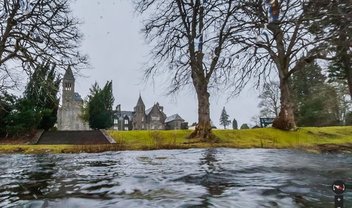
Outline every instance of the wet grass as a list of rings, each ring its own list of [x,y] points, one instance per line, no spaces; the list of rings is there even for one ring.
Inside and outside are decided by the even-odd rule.
[[[214,130],[213,132],[219,139],[215,142],[211,143],[203,142],[197,139],[186,139],[192,130],[150,131],[115,131],[111,130],[107,132],[116,142],[116,144],[98,145],[28,145],[24,144],[8,145],[0,145],[0,152],[5,153],[68,153],[91,152],[117,151],[124,150],[144,150],[167,149],[207,148],[216,147],[241,148],[254,148],[303,149],[318,152],[324,151],[324,148],[328,148],[330,153],[336,150],[340,147],[344,147],[344,151],[348,152],[352,152],[352,126],[344,127],[324,127],[318,128],[312,127],[300,128],[295,131],[283,131],[271,128],[259,129],[235,130]]]
[[[217,131],[213,132],[220,138],[220,141],[226,143],[232,147],[247,148],[255,147],[266,148],[306,148],[313,147],[319,144],[341,144],[352,143],[352,135],[351,133],[352,127],[323,127],[319,128],[315,127],[307,127],[305,128],[300,128],[295,131],[283,131],[276,129],[270,128],[260,129],[238,130],[229,130]]]
[[[126,148],[131,150],[146,149],[167,149],[190,148],[226,147],[235,148],[274,148],[285,149],[289,148],[296,149],[307,149],[316,150],[318,145],[329,144],[341,145],[346,144],[352,144],[352,126],[345,126],[341,127],[312,127],[300,128],[295,131],[284,131],[272,128],[239,130],[214,130],[213,132],[218,138],[217,142],[209,143],[194,139],[187,139],[187,137],[191,132],[190,130],[168,131],[134,131],[130,132],[118,131],[109,131],[110,136],[116,140],[124,141]]]

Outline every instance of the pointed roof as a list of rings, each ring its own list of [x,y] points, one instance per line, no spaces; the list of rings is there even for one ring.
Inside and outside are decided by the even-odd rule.
[[[64,75],[64,79],[67,79],[74,80],[74,76],[72,71],[71,66],[68,66],[68,67]]]
[[[141,94],[139,94],[139,98],[137,102],[137,105],[135,106],[145,106],[143,101],[141,97]]]
[[[145,113],[148,117],[150,113],[155,109],[157,110],[155,111],[159,111],[166,119],[166,114],[163,112],[161,108],[163,108],[158,104],[159,103],[155,104],[150,108],[145,111]]]

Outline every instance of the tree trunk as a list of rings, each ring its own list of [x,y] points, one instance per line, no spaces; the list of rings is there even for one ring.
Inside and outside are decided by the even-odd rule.
[[[275,119],[273,123],[273,127],[284,130],[291,130],[296,129],[296,125],[294,115],[293,105],[290,93],[289,85],[288,80],[287,78],[281,78],[280,81],[280,90],[281,94],[280,101],[281,106],[279,116]]]
[[[191,133],[190,138],[199,138],[205,141],[209,141],[215,138],[211,131],[210,112],[210,104],[209,99],[210,95],[207,90],[207,86],[203,84],[196,84],[195,87],[197,95],[198,103],[198,123],[195,130]]]
[[[190,138],[199,138],[204,141],[210,141],[215,138],[211,131],[210,112],[210,104],[209,99],[210,95],[208,91],[208,82],[204,74],[202,65],[203,55],[200,51],[196,55],[196,60],[192,66],[192,80],[196,91],[198,103],[198,123],[194,131],[191,133]]]

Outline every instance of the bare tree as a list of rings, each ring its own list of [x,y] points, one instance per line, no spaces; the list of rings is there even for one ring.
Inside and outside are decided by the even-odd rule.
[[[0,95],[1,95],[6,91],[14,87],[15,86],[13,82],[11,82],[11,80],[8,74],[1,74],[0,72]]]
[[[269,117],[271,116],[278,117],[280,108],[280,90],[279,83],[277,82],[271,81],[268,83],[264,84],[262,93],[259,95],[259,99],[261,99],[261,100],[258,106],[261,110],[260,112],[262,117]]]
[[[71,0],[0,0],[0,76],[7,76],[12,77],[16,67],[21,67],[22,72],[28,72],[40,64],[48,61],[55,62],[57,66],[66,69],[67,65],[71,65],[75,66],[86,63],[86,57],[81,55],[78,49],[81,39],[81,35],[78,29],[79,21],[71,16],[70,4]]]
[[[242,61],[252,63],[247,66],[247,70],[257,69],[260,75],[265,75],[273,69],[276,69],[279,77],[280,91],[281,96],[280,101],[281,106],[279,115],[274,121],[273,126],[280,129],[288,130],[296,128],[292,100],[289,85],[289,80],[292,74],[301,69],[307,64],[312,63],[315,59],[326,58],[326,53],[327,41],[332,37],[313,33],[311,27],[312,23],[318,24],[322,17],[318,15],[312,15],[311,10],[311,1],[295,0],[275,0],[271,1],[265,0],[259,0],[249,1],[241,0],[242,15],[238,15],[239,24],[243,25],[243,30],[239,33],[233,36],[234,43],[241,44],[244,52],[253,55],[243,55]]]
[[[210,97],[209,89],[214,88],[229,87],[233,87],[237,90],[241,88],[245,83],[246,78],[251,73],[241,73],[245,71],[235,65],[236,55],[235,57],[236,46],[231,43],[232,36],[238,29],[236,21],[238,6],[238,1],[226,0],[135,0],[137,10],[141,13],[149,14],[145,22],[144,32],[147,39],[154,46],[151,55],[151,65],[145,72],[147,78],[159,74],[160,69],[163,69],[172,76],[171,88],[170,92],[174,92],[187,85],[192,84],[195,90],[198,101],[198,125],[195,131],[191,135],[191,137],[198,137],[206,140],[212,138],[210,119],[209,97]]]

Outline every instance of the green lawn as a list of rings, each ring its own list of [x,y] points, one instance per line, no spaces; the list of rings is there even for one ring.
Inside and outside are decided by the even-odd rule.
[[[237,130],[214,130],[213,133],[218,137],[218,141],[211,143],[207,143],[196,140],[187,139],[187,136],[192,132],[189,130],[167,131],[131,131],[127,132],[121,131],[109,131],[110,136],[115,139],[115,141],[127,147],[127,149],[142,149],[177,148],[208,147],[221,147],[244,148],[308,148],[320,144],[341,144],[352,143],[352,127],[347,127],[327,127],[317,128],[313,127],[301,128],[296,131],[283,131],[272,128]]]
[[[352,126],[344,127],[323,127],[319,128],[311,127],[301,128],[296,131],[283,131],[271,128],[259,129],[235,130],[213,130],[214,134],[218,137],[217,141],[210,143],[205,142],[195,139],[186,139],[192,130],[148,131],[108,131],[109,135],[116,141],[116,144],[108,145],[28,145],[24,144],[18,145],[0,145],[0,152],[7,153],[65,153],[88,152],[116,151],[121,150],[141,150],[164,149],[206,148],[213,147],[246,148],[289,148],[296,149],[317,150],[318,145],[351,145],[352,151]]]

